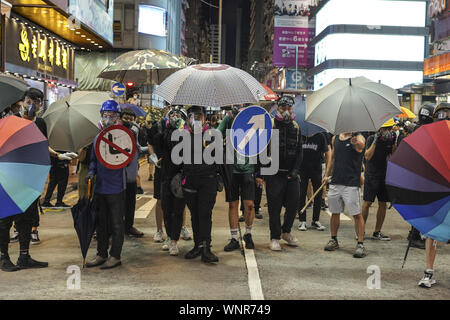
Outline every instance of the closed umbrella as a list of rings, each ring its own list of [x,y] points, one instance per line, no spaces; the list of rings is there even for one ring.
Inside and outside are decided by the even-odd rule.
[[[109,94],[105,92],[76,91],[70,95],[50,105],[44,114],[43,117],[47,125],[49,144],[53,149],[58,150],[75,152],[91,143],[95,137],[100,131],[98,124],[101,118],[100,113],[101,104],[110,98]]]
[[[19,78],[12,76],[4,74],[0,74],[0,112],[21,99],[22,99],[29,86],[25,81]]]
[[[32,122],[18,117],[12,116],[4,119],[0,119],[0,218],[4,218],[10,216],[22,213],[41,195],[47,178],[50,167],[50,158],[48,148],[48,141],[35,124]]]
[[[373,82],[364,77],[343,79],[339,77],[323,88],[315,92],[306,99],[306,121],[317,125],[334,134],[338,134],[347,132],[370,131],[376,131],[389,119],[401,113],[399,102],[396,90],[380,83]]]
[[[124,83],[130,81],[134,82],[139,85],[144,84],[159,84],[170,75],[178,70],[186,67],[191,61],[189,58],[182,58],[162,50],[149,49],[147,50],[143,50],[131,51],[123,54],[118,57],[112,62],[100,73],[98,77]]]
[[[255,103],[263,99],[267,92],[258,81],[245,71],[223,64],[201,64],[197,65],[193,65],[178,71],[169,77],[155,90],[155,94],[160,96],[172,105],[195,105],[207,107],[220,107],[250,103]]]

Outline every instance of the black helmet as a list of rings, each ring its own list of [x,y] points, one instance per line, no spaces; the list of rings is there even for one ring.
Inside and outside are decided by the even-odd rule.
[[[283,106],[285,105],[294,106],[295,103],[293,98],[290,96],[282,96],[278,101],[278,106]]]
[[[446,120],[450,120],[450,103],[444,102],[443,102],[439,104],[434,111],[433,117],[434,121]]]
[[[419,113],[418,116],[420,124],[427,124],[433,122],[434,104],[427,102],[422,105],[423,106],[419,109]]]

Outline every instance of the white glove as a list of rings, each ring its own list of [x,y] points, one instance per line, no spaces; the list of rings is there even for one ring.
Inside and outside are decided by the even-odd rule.
[[[149,161],[156,165],[158,164],[158,160],[157,155],[153,153],[154,154],[149,155]]]
[[[68,152],[63,155],[65,155],[71,158],[72,159],[74,159],[78,157],[78,155],[76,153],[72,152]]]
[[[73,159],[65,154],[58,154],[58,160],[65,160],[70,161]]]

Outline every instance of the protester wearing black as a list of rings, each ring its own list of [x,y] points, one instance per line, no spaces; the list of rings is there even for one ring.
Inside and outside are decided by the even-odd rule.
[[[303,146],[303,160],[300,169],[300,193],[298,211],[302,210],[305,204],[308,186],[308,181],[311,180],[314,193],[319,189],[322,183],[322,159],[324,158],[324,154],[329,150],[326,138],[323,133],[318,133],[310,137],[302,136]],[[322,201],[322,190],[320,190],[314,199],[313,214],[311,227],[321,231],[325,229],[325,227],[321,225],[319,221]],[[306,230],[306,209],[299,215],[300,225],[299,230],[304,231]]]
[[[186,254],[185,259],[192,259],[201,255],[203,262],[218,262],[218,257],[213,254],[210,249],[212,221],[212,211],[216,202],[218,169],[216,164],[206,164],[202,156],[201,163],[195,164],[194,159],[195,141],[198,140],[202,141],[202,151],[208,147],[203,132],[208,128],[205,119],[205,111],[203,107],[193,106],[188,109],[189,128],[191,140],[191,151],[190,163],[183,163],[183,181],[182,186],[185,199],[191,215],[194,243],[194,248]],[[201,139],[196,138],[196,135],[202,135]],[[206,130],[205,134],[209,134]]]
[[[293,111],[294,102],[292,97],[282,97],[278,103],[277,115],[273,121],[273,128],[279,130],[279,142],[278,146],[271,145],[270,153],[279,152],[279,169],[277,174],[269,176],[265,176],[268,205],[271,245],[272,250],[277,251],[281,250],[279,240],[283,239],[291,246],[297,246],[298,240],[291,233],[292,228],[298,206],[299,190],[299,178],[298,176],[303,156],[301,134],[300,129],[294,120]],[[283,226],[281,223],[281,211],[283,204],[286,208]],[[263,183],[258,179],[258,184]]]
[[[51,207],[68,208],[69,206],[64,203],[63,200],[67,186],[69,175],[69,167],[70,161],[66,160],[61,160],[51,157],[51,165],[49,182],[44,200],[43,207]],[[58,189],[57,194],[57,201],[54,207],[50,202],[51,197],[57,185]]]

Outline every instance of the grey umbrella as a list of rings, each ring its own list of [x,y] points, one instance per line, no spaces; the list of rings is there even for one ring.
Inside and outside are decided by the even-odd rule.
[[[29,87],[27,83],[23,80],[19,78],[9,75],[4,74],[0,74],[0,112],[21,99],[22,99],[25,93]]]
[[[100,131],[98,124],[100,120],[100,109],[102,104],[111,97],[105,92],[76,91],[70,95],[50,105],[43,117],[47,125],[49,145],[56,150],[76,152],[80,149],[92,143],[94,138]]]
[[[346,132],[369,131],[376,131],[388,120],[398,115],[401,111],[397,91],[381,83],[373,82],[364,77],[358,77],[356,78],[336,79],[323,88],[315,92],[306,99],[306,121],[317,125],[334,134],[338,134]]]

